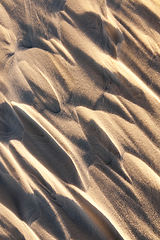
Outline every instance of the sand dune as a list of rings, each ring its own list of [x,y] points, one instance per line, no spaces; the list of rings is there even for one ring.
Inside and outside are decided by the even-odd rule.
[[[160,240],[160,149],[160,69],[159,65],[160,55],[159,35],[160,31],[160,3],[155,0],[138,0],[134,1],[120,0],[86,0],[45,0],[11,0],[0,0],[0,240],[14,239],[39,240],[57,239],[62,240],[77,239],[90,240],[137,240]]]

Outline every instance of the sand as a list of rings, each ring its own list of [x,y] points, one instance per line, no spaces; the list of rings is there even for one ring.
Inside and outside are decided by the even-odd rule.
[[[160,27],[160,4],[158,0],[78,0],[0,0],[0,240],[7,240],[41,240],[121,240],[160,240],[160,81],[160,45],[159,41]]]

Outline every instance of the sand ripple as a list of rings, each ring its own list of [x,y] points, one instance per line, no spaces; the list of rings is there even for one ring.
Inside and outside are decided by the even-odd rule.
[[[160,6],[157,0],[117,1],[92,0],[86,1],[74,0],[60,1],[0,0],[0,157],[0,239],[57,239],[61,240],[78,239],[90,240],[145,239],[159,240],[160,236],[160,207],[159,203],[160,189],[160,166],[159,162],[160,154],[160,106],[159,61],[160,57],[159,38],[159,16]]]

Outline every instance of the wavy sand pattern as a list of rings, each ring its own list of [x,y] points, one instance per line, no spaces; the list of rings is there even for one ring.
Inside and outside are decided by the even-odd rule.
[[[0,0],[0,239],[5,240],[15,239],[38,240],[68,239],[81,240],[137,240],[160,240],[160,81],[160,47],[159,43],[160,25],[160,3],[156,0],[89,0]]]

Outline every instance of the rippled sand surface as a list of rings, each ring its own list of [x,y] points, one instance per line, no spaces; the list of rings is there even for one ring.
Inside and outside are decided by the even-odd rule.
[[[122,240],[160,240],[160,40],[160,4],[158,0],[76,0],[0,0],[0,239],[5,240],[41,240]]]

